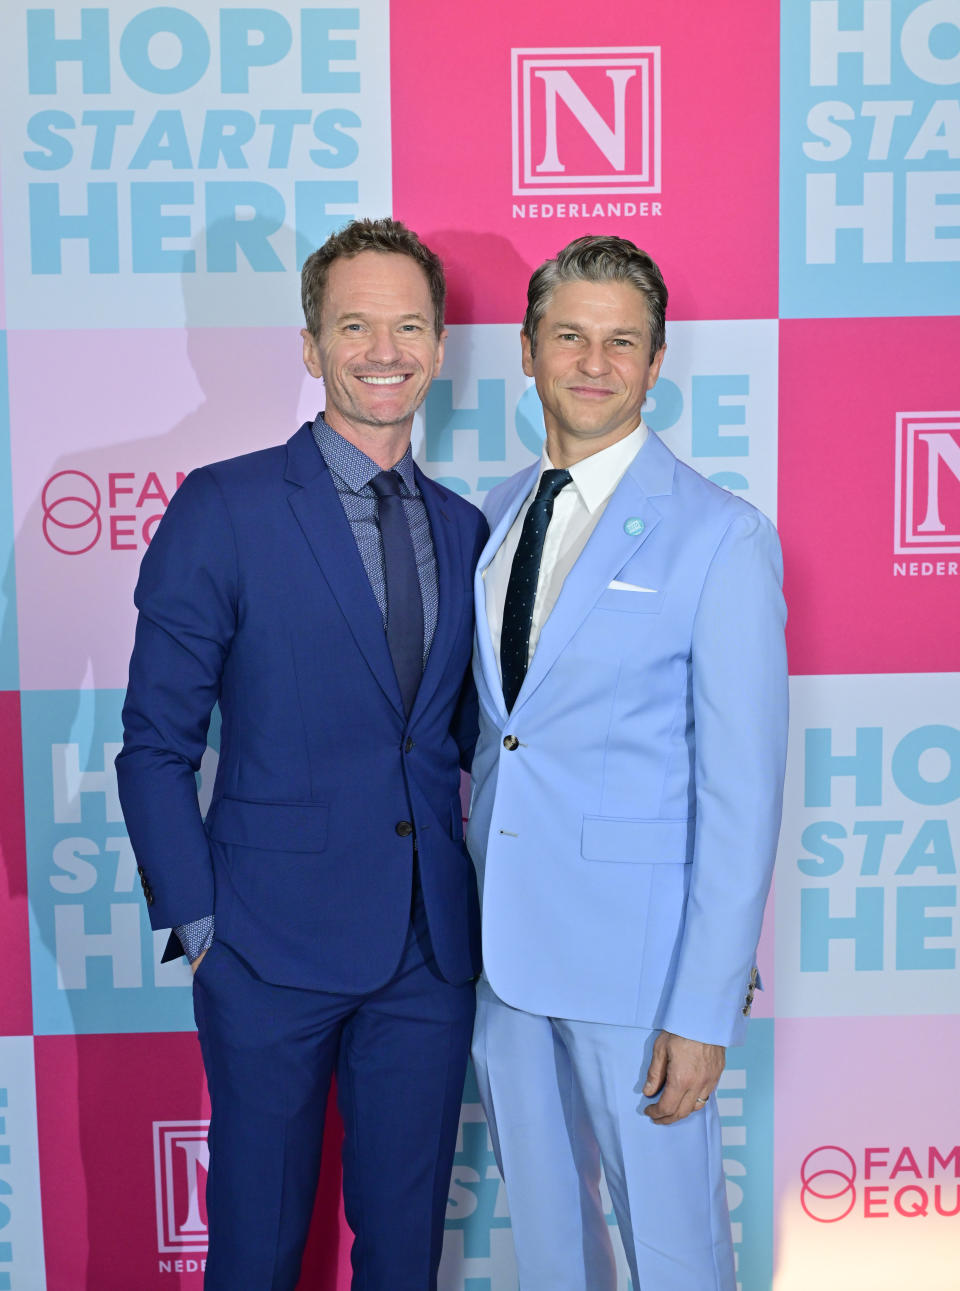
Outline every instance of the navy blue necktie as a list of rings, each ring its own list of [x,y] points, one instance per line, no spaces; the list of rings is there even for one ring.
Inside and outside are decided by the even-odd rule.
[[[513,559],[505,600],[500,648],[500,655],[503,689],[507,710],[512,710],[527,670],[530,633],[545,535],[552,516],[555,496],[573,479],[568,470],[551,469],[543,472],[536,495],[525,516],[517,549]]]
[[[423,606],[414,550],[401,492],[402,480],[397,471],[385,470],[370,481],[378,499],[378,517],[382,541],[387,603],[386,635],[406,714],[410,713],[422,675],[424,636]]]

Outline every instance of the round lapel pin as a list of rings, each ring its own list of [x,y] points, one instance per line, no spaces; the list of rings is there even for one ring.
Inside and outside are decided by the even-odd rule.
[[[638,517],[631,517],[626,520],[624,524],[624,532],[631,536],[637,536],[642,532],[645,526],[643,520]]]

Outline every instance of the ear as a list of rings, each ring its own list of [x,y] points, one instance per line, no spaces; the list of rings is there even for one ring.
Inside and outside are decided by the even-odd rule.
[[[656,354],[653,359],[649,367],[646,388],[648,392],[652,389],[658,379],[661,367],[666,351],[665,343]]]
[[[307,329],[303,328],[300,332],[303,342],[303,362],[309,374],[316,379],[323,379],[323,373],[319,353],[315,339]]]
[[[448,334],[445,328],[441,331],[438,342],[433,373],[434,378],[438,375],[441,369],[445,353],[445,344]]]
[[[531,340],[527,333],[521,330],[522,368],[525,375],[529,377],[534,377],[533,360],[533,356]]]

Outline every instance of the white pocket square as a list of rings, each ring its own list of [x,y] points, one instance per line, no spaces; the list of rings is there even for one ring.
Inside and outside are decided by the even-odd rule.
[[[654,589],[621,581],[614,579],[608,586],[608,590],[615,590],[642,593],[651,593],[656,594],[658,589]]]

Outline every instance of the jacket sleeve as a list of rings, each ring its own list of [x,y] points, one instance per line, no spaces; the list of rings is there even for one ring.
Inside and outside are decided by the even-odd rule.
[[[139,613],[123,715],[124,741],[116,762],[120,799],[147,898],[153,928],[181,925],[213,913],[214,883],[209,850],[198,803],[196,777],[205,748],[211,712],[218,699],[222,672],[237,625],[238,584],[236,543],[224,497],[208,468],[191,473],[175,494],[143,560],[134,599]]]
[[[696,831],[687,907],[674,981],[663,1017],[664,1029],[692,1039],[724,1045],[742,1042],[752,997],[751,974],[775,858],[780,823],[786,755],[788,684],[784,629],[786,612],[782,594],[782,560],[776,530],[760,512],[735,517],[722,537],[706,575],[694,623],[691,665],[695,747]]]

